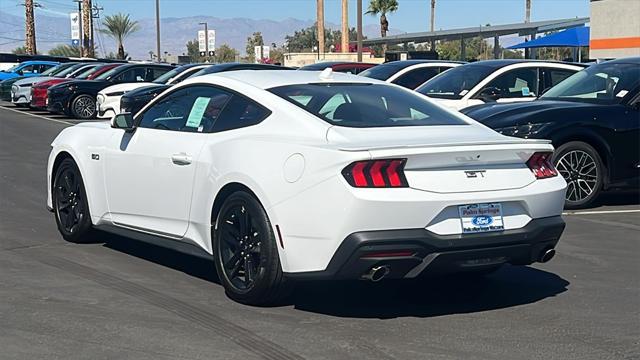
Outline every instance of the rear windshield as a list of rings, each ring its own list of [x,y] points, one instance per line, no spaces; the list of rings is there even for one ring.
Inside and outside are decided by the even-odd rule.
[[[269,89],[269,91],[293,103],[333,125],[349,127],[383,127],[406,126],[446,125],[465,125],[466,122],[436,105],[408,91],[391,85],[377,84],[347,83],[317,83],[311,84],[288,85]]]

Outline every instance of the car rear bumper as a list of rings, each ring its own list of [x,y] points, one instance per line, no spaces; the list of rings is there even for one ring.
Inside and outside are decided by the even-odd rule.
[[[534,219],[522,228],[498,232],[457,235],[438,235],[425,229],[387,230],[357,232],[350,235],[343,241],[325,270],[308,272],[286,273],[287,277],[300,280],[329,280],[364,279],[372,268],[387,267],[389,271],[386,277],[390,279],[413,278],[429,274],[441,274],[480,270],[507,263],[515,265],[528,265],[540,260],[545,251],[555,247],[565,227],[565,223],[559,215],[546,218]]]

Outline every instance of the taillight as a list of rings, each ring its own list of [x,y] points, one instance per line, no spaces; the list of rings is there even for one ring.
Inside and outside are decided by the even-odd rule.
[[[351,164],[344,169],[342,173],[345,178],[350,185],[355,187],[374,188],[392,188],[409,187],[404,174],[404,167],[407,159],[385,159],[383,160],[378,160],[358,161]]]
[[[551,161],[553,153],[551,152],[535,152],[529,159],[526,164],[531,170],[537,179],[543,179],[557,176],[558,173]]]

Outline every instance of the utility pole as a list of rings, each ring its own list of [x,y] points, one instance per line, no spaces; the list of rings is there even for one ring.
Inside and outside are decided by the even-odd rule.
[[[84,48],[83,25],[84,20],[83,17],[82,6],[82,2],[85,0],[74,0],[78,5],[78,13],[79,19],[78,23],[79,27],[79,34],[80,38],[79,40],[80,56],[83,56],[84,52]]]
[[[31,55],[37,55],[36,42],[35,26],[34,13],[34,4],[33,0],[25,0],[24,7],[25,5],[25,17],[26,21],[25,32],[25,37],[26,41],[25,44],[26,52]]]
[[[435,12],[436,0],[431,0],[431,4],[430,23],[430,32],[434,33],[435,29]],[[435,40],[432,40],[431,43],[430,49],[431,51],[435,51]]]
[[[159,4],[159,0],[156,0],[156,48],[157,58],[158,62],[161,62],[160,41],[160,19]]]
[[[324,0],[317,0],[317,28],[318,50],[318,59],[320,56],[320,52],[324,52],[325,45],[324,28]]]
[[[92,27],[92,13],[91,15],[92,7],[91,0],[82,0],[82,10],[81,17],[83,33],[82,35],[83,41],[83,50],[81,54],[82,57],[94,57],[93,41],[91,33]]]
[[[531,0],[525,0],[525,23],[530,23],[531,13]],[[526,48],[525,49],[525,58],[528,58],[527,59],[532,57],[533,53],[530,49]],[[530,42],[533,38],[534,37],[530,35],[526,40]]]
[[[342,0],[342,24],[341,49],[342,53],[346,53],[350,52],[349,49],[349,36],[348,13],[348,0]]]
[[[358,62],[362,62],[363,58],[362,51],[362,44],[363,37],[362,28],[362,17],[363,11],[362,4],[362,0],[357,0],[357,60]]]
[[[97,4],[93,4],[93,6],[91,10],[91,34],[90,32],[91,40],[91,48],[94,55],[95,57],[95,47],[94,28],[94,19],[98,19],[100,16],[100,11],[102,11],[105,9],[102,7],[98,7]]]

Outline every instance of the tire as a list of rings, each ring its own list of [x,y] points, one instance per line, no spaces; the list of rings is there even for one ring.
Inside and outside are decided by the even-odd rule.
[[[240,303],[265,306],[277,304],[289,294],[291,288],[285,278],[281,268],[276,241],[271,224],[263,207],[250,193],[239,191],[230,195],[224,202],[220,209],[212,232],[215,266],[219,277],[228,297]]]
[[[95,99],[91,96],[86,94],[76,96],[71,103],[70,108],[71,115],[76,118],[81,119],[93,119],[96,115],[96,103]]]
[[[92,226],[90,213],[86,195],[85,187],[79,170],[76,164],[70,157],[63,160],[56,170],[53,179],[52,193],[53,211],[58,229],[65,240],[76,243],[86,243],[91,241],[94,232]]]
[[[598,153],[593,147],[586,143],[578,141],[573,141],[564,144],[557,148],[554,156],[553,163],[560,174],[564,177],[568,184],[565,202],[565,208],[570,209],[575,209],[587,207],[593,204],[601,192],[603,187],[603,181],[605,174],[605,167]]]

